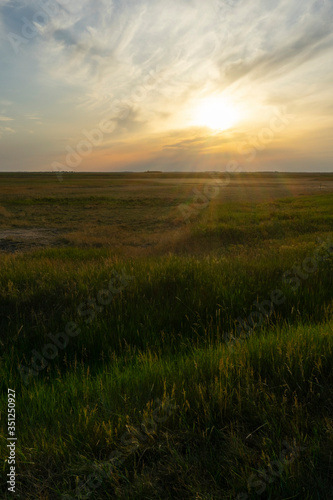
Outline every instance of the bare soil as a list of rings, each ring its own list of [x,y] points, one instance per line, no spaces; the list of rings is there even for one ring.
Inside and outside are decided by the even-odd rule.
[[[27,229],[4,229],[0,230],[0,252],[7,252],[12,253],[17,251],[28,250],[34,248],[56,246],[61,242],[59,229],[31,228]]]

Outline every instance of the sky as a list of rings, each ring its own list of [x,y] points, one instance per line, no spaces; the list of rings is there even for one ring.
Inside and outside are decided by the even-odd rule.
[[[304,171],[333,172],[333,33],[332,26],[333,0],[172,0],[40,0],[0,0],[0,171],[143,171],[150,170],[173,171]]]

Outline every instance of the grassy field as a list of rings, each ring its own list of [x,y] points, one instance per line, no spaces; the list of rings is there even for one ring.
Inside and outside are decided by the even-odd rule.
[[[16,496],[27,500],[74,499],[227,499],[333,499],[333,174],[238,174],[214,177],[203,174],[148,174],[66,174],[60,183],[54,174],[0,174],[0,218],[1,436],[1,493],[4,500],[15,496],[8,491],[7,389],[16,390]]]

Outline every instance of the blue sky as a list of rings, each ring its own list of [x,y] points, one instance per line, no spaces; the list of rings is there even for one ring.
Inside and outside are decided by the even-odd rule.
[[[110,1],[102,0],[57,2],[49,0],[0,0],[0,171],[51,171],[57,169],[83,171],[158,170],[225,170],[235,160],[242,170],[332,171],[333,132],[333,65],[332,0],[228,0]]]

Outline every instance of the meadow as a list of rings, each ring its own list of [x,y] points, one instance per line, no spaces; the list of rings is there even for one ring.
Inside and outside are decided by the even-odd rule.
[[[286,174],[276,173],[219,175],[170,173],[64,174],[61,183],[54,174],[0,174],[0,275],[1,493],[4,500],[14,496],[8,490],[7,389],[16,392],[16,497],[29,500],[108,499],[158,500],[171,499],[213,500],[282,499],[333,499],[333,174]]]

